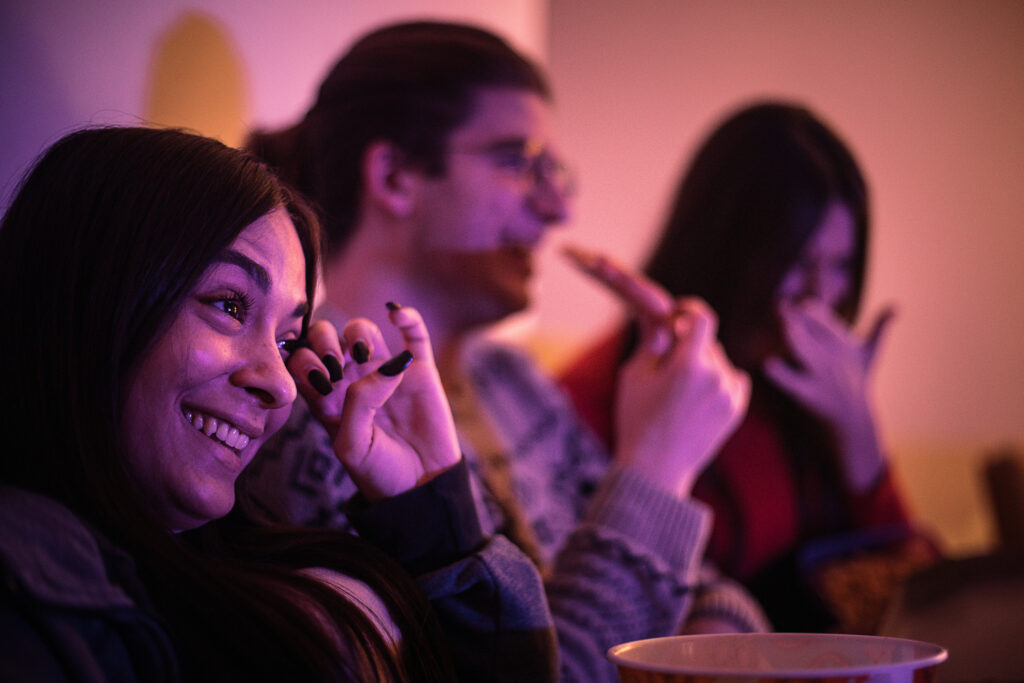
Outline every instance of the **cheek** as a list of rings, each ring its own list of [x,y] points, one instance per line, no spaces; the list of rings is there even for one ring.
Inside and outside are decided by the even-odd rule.
[[[823,288],[823,297],[827,305],[834,307],[847,297],[851,289],[851,279],[846,271],[838,270],[830,272],[826,279],[825,285]]]
[[[267,440],[268,440],[282,428],[289,418],[293,403],[286,407],[280,408],[269,411],[265,432],[261,441],[260,445]]]
[[[776,303],[794,300],[802,293],[805,287],[803,273],[798,269],[794,269],[786,274],[780,283],[776,292],[775,299]]]
[[[232,355],[230,345],[224,342],[203,344],[192,342],[183,347],[179,375],[182,381],[187,383],[200,382],[212,375],[220,374],[227,366]]]

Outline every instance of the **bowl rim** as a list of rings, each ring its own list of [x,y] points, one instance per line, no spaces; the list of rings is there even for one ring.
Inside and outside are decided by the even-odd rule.
[[[869,635],[785,632],[778,633],[695,634],[660,637],[631,641],[614,646],[606,652],[607,659],[618,666],[626,666],[639,670],[660,673],[673,673],[691,675],[725,675],[758,678],[788,677],[793,678],[816,678],[866,674],[897,668],[914,670],[940,664],[948,658],[948,650],[936,644],[912,639]],[[795,636],[819,640],[877,640],[898,641],[903,644],[922,648],[931,653],[895,664],[877,664],[810,669],[806,668],[755,671],[748,668],[696,667],[682,669],[675,667],[639,662],[626,658],[624,654],[640,645],[657,641],[726,638],[760,639],[764,640],[781,639]]]

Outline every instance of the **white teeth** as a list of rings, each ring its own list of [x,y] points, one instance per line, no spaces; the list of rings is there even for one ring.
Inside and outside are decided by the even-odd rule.
[[[194,428],[212,439],[214,439],[235,450],[241,451],[250,443],[250,437],[242,433],[234,426],[229,423],[210,416],[197,413],[187,410],[184,415]]]

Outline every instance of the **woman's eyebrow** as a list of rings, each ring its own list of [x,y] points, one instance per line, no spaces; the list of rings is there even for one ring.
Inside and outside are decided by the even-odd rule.
[[[232,249],[226,249],[215,261],[237,266],[242,269],[264,294],[268,293],[272,284],[272,279],[264,267],[242,253]],[[294,309],[292,316],[298,318],[303,318],[309,312],[309,302],[301,301]]]
[[[237,266],[242,269],[264,294],[268,293],[272,284],[272,280],[265,268],[240,252],[232,249],[227,249],[218,256],[216,261]]]

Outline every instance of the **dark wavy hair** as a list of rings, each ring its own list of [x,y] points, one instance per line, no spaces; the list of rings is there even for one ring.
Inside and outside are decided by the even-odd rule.
[[[443,154],[449,134],[473,114],[476,93],[483,87],[507,87],[533,92],[550,101],[550,88],[539,69],[493,33],[468,25],[427,21],[388,25],[363,36],[339,59],[320,86],[316,102],[299,123],[279,132],[253,132],[246,146],[280,172],[294,186],[310,198],[317,207],[327,235],[328,251],[332,254],[344,248],[356,222],[362,183],[361,163],[366,148],[375,141],[390,141],[402,151],[405,162],[430,174],[441,175],[445,170]]]
[[[0,226],[0,308],[6,317],[6,332],[0,336],[0,415],[7,444],[0,459],[0,481],[58,499],[132,555],[146,589],[173,641],[185,680],[356,680],[442,677],[447,665],[429,614],[429,608],[407,575],[368,545],[349,535],[251,528],[232,518],[180,535],[163,528],[133,488],[117,429],[132,375],[211,262],[250,224],[274,209],[287,208],[306,256],[306,296],[313,298],[320,243],[319,225],[308,209],[258,159],[212,140],[177,130],[106,128],[74,132],[51,146],[24,180]],[[294,571],[305,566],[327,566],[366,581],[388,604],[403,635],[403,653],[396,657],[362,611],[330,589]],[[310,612],[311,601],[323,608],[319,616]]]
[[[675,295],[701,296],[713,307],[719,318],[719,339],[733,363],[749,372],[753,382],[752,409],[763,410],[778,427],[800,484],[814,478],[836,491],[841,479],[830,428],[763,377],[760,347],[784,348],[774,303],[783,276],[799,260],[830,205],[837,201],[850,211],[855,227],[854,252],[850,261],[851,286],[847,296],[834,307],[841,318],[852,324],[858,313],[863,292],[869,233],[869,188],[850,149],[835,132],[806,107],[783,101],[760,101],[742,107],[723,118],[698,149],[680,183],[660,239],[644,271]],[[813,514],[804,509],[804,498],[797,496],[803,526],[820,533],[845,527],[847,513],[838,496],[829,498]],[[715,459],[702,474],[694,491],[699,499],[715,488],[720,498],[735,503]],[[750,587],[765,604],[778,602],[773,591],[785,596],[780,587]],[[736,571],[735,556],[717,558],[725,571]],[[632,327],[626,347],[635,343],[636,329]]]
[[[850,323],[858,313],[863,289],[869,227],[868,187],[853,155],[837,134],[805,107],[787,102],[765,101],[744,106],[721,121],[698,150],[681,181],[660,238],[646,266],[646,273],[675,295],[695,295],[704,298],[718,314],[721,343],[734,362],[756,373],[743,350],[747,340],[774,328],[774,298],[785,273],[797,262],[831,202],[839,201],[851,212],[855,226],[855,250],[850,267],[852,283],[849,295],[836,309]]]

